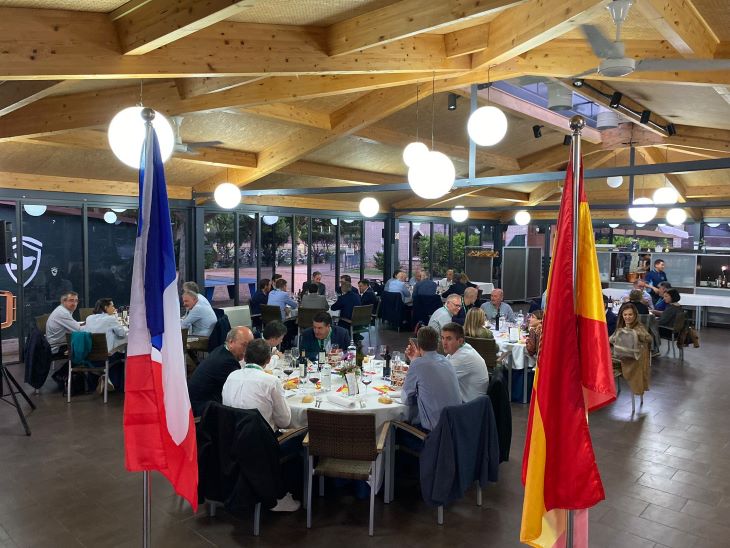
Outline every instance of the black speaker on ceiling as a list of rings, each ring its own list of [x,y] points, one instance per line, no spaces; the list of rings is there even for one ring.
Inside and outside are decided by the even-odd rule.
[[[12,237],[11,230],[12,224],[7,221],[0,221],[0,264],[8,263],[13,259],[12,252]]]

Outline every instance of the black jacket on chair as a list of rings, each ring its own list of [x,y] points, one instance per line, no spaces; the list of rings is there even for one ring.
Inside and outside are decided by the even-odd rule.
[[[275,506],[282,490],[279,448],[275,434],[257,409],[247,410],[234,408],[211,402],[206,408],[197,429],[199,480],[199,502],[204,503],[206,499],[224,503],[225,509],[235,515],[249,509],[259,502],[267,509]]]
[[[498,478],[499,450],[493,409],[488,396],[481,396],[471,401],[457,406],[450,406],[443,409],[439,422],[427,437],[420,455],[420,480],[422,496],[426,503],[433,506],[445,505],[463,497],[465,493],[477,480],[483,488],[489,481],[496,482]]]
[[[40,389],[47,379],[52,361],[52,354],[51,349],[44,335],[37,327],[33,327],[27,338],[24,351],[25,363],[25,382],[36,389]]]
[[[216,313],[217,321],[208,339],[208,352],[212,351],[224,343],[227,335],[231,328],[230,322],[227,315],[223,311],[222,309],[214,308],[214,312]]]
[[[504,377],[503,368],[497,367],[490,374],[489,385],[487,393],[490,399],[494,413],[499,443],[499,461],[504,462],[508,461],[511,447],[512,425],[512,421],[510,397]]]

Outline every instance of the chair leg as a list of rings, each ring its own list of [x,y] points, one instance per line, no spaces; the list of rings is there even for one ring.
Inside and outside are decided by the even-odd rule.
[[[482,492],[481,487],[478,481],[475,481],[475,483],[477,494],[477,503],[476,501],[477,506],[482,506]]]
[[[672,350],[672,357],[675,358],[676,358],[676,344],[674,336],[670,341],[670,343]]]
[[[325,484],[324,480],[325,480],[324,476],[320,476],[319,479],[319,495],[320,497],[324,497],[324,488]]]
[[[443,505],[439,505],[437,509],[437,521],[438,525],[443,525],[444,519],[444,512],[443,514],[444,509]]]
[[[255,504],[254,515],[254,527],[253,532],[254,536],[259,536],[260,526],[260,519],[261,503],[259,502]]]
[[[216,513],[216,506],[215,502],[209,501],[208,504],[208,513],[209,517],[215,517]]]
[[[632,392],[631,396],[632,410],[632,414],[636,413],[635,412],[635,396]]]
[[[308,458],[307,483],[307,529],[311,528],[311,509],[312,487],[313,465],[313,456],[310,455]]]
[[[384,503],[387,504],[392,500],[393,496],[393,473],[392,475],[394,464],[394,450],[393,436],[394,434],[391,426],[391,430],[388,434],[385,448],[384,469],[385,467],[384,474],[385,475],[384,482]]]
[[[68,365],[67,390],[67,403],[69,403],[70,405],[71,399],[71,386],[72,370],[72,366],[71,361],[69,358]]]
[[[370,486],[370,502],[369,525],[369,536],[373,536],[374,532],[374,509],[375,495],[377,479],[377,470],[376,461],[372,461],[371,465]]]
[[[108,396],[109,374],[109,362],[108,357],[105,363],[104,389],[103,396],[104,394],[104,403],[106,404],[108,401]]]
[[[308,506],[308,476],[309,464],[308,451],[306,447],[302,447],[302,461],[303,465],[302,476],[304,480],[303,483],[303,498],[302,505],[306,510]]]

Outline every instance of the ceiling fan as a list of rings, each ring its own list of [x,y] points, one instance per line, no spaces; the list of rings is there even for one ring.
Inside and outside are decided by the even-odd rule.
[[[200,153],[195,150],[196,148],[213,147],[224,143],[216,140],[212,141],[207,141],[191,142],[187,143],[183,142],[180,131],[183,119],[183,116],[173,116],[172,119],[175,126],[175,142],[173,150],[175,152],[195,155]]]
[[[616,27],[616,39],[612,41],[602,33],[597,26],[586,24],[580,26],[594,53],[601,61],[598,67],[573,76],[579,78],[596,73],[608,77],[622,77],[634,72],[677,71],[699,71],[730,70],[730,60],[722,59],[712,60],[690,59],[650,59],[636,60],[625,56],[625,44],[620,40],[621,28],[628,15],[629,10],[634,0],[615,0],[606,6]]]

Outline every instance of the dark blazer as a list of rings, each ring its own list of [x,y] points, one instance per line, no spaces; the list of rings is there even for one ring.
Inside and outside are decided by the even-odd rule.
[[[238,360],[226,349],[225,345],[221,345],[210,353],[197,367],[188,381],[188,389],[193,413],[196,417],[201,415],[208,401],[222,402],[222,388],[227,378],[232,372],[241,369]]]
[[[307,359],[313,360],[317,359],[320,348],[319,343],[315,336],[312,328],[308,328],[303,331],[300,338],[300,352],[305,350]],[[341,350],[345,350],[349,346],[350,340],[350,336],[349,331],[336,325],[331,326],[332,331],[330,337],[331,344],[337,344]]]
[[[321,295],[326,295],[326,285],[320,282],[318,284],[317,282],[318,288],[318,294]],[[309,292],[308,291],[308,287],[311,283],[315,283],[316,282],[309,281],[305,281],[302,286],[302,291],[305,293]]]
[[[415,284],[413,290],[412,295],[414,299],[418,296],[436,295],[438,286],[433,280],[427,279],[419,281]]]
[[[51,349],[44,335],[35,325],[26,339],[24,354],[25,358],[25,381],[36,389],[40,389],[47,379],[52,361],[52,354]]]
[[[234,515],[239,515],[259,502],[266,508],[276,506],[277,498],[282,495],[282,486],[279,447],[275,434],[257,409],[246,410],[210,403],[206,408],[197,430],[199,481],[198,496],[201,503],[207,499],[224,503],[226,509]]]
[[[348,293],[342,294],[337,298],[336,302],[331,305],[331,310],[335,311],[340,310],[340,317],[350,320],[352,318],[353,308],[361,305],[361,299],[358,292],[349,291]]]
[[[377,298],[374,292],[370,287],[364,293],[360,295],[361,305],[368,305],[373,304],[373,312],[374,314],[377,304]]]
[[[476,480],[484,488],[488,481],[496,482],[498,478],[499,446],[494,414],[489,396],[481,396],[467,403],[444,408],[437,426],[430,433],[427,437],[420,455],[420,480],[422,496],[426,503],[433,506],[445,505],[462,497]]]
[[[251,314],[260,315],[261,313],[261,304],[267,304],[268,300],[268,295],[259,289],[255,293],[252,297],[249,303],[250,312]]]
[[[455,294],[463,296],[465,290],[468,286],[460,282],[456,282],[450,286],[447,291],[442,294],[442,298],[446,299],[450,294]]]
[[[511,410],[510,395],[507,389],[507,383],[504,377],[504,369],[498,367],[490,374],[489,385],[487,394],[490,399],[494,413],[499,443],[499,458],[500,462],[504,462],[508,461],[511,447],[512,425],[512,417]]]
[[[467,314],[469,310],[475,306],[475,303],[468,305],[463,305],[463,296],[462,299],[462,304],[459,311],[456,315],[452,317],[452,321],[459,324],[463,326]]]
[[[643,315],[650,314],[649,309],[646,304],[642,303],[644,302],[628,301],[636,307],[638,314]]]

